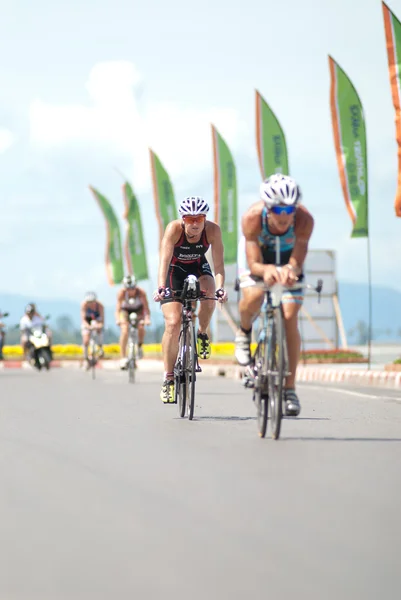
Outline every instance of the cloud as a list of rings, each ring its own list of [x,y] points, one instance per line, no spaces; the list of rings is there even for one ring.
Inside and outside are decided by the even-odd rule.
[[[0,128],[0,153],[4,152],[14,144],[15,138],[14,134],[10,131],[7,129],[2,128],[1,130]]]
[[[231,106],[217,107],[208,102],[197,107],[195,93],[193,104],[166,102],[161,97],[149,103],[146,97],[146,81],[133,64],[124,60],[96,64],[88,75],[86,84],[87,102],[57,105],[39,97],[30,104],[30,128],[28,141],[18,136],[18,162],[10,151],[2,162],[2,184],[7,193],[1,195],[7,244],[12,243],[14,267],[7,275],[9,288],[22,290],[27,284],[25,279],[13,274],[25,268],[27,252],[31,256],[35,278],[30,285],[30,290],[41,289],[48,295],[63,294],[76,298],[88,284],[114,300],[115,291],[107,287],[104,264],[105,231],[103,218],[88,190],[88,184],[94,185],[111,200],[120,219],[122,212],[121,181],[113,170],[115,165],[131,180],[140,201],[150,268],[154,281],[157,270],[157,247],[153,241],[156,235],[148,147],[152,148],[159,156],[170,174],[177,199],[189,193],[200,193],[212,201],[213,179],[211,123],[215,125],[227,142],[236,160],[239,191],[240,214],[257,199],[260,174],[256,157],[252,103],[246,109],[246,120],[233,98]],[[313,129],[319,131],[317,135],[310,135],[311,122],[294,110],[289,98],[269,100],[285,128],[293,175],[300,180],[306,205],[315,216],[316,228],[311,247],[337,249],[337,270],[340,280],[346,275],[357,281],[366,281],[366,243],[349,239],[351,225],[345,208],[338,176],[327,103],[319,104]],[[396,179],[391,174],[389,163],[397,164],[393,138],[384,143],[375,152],[376,139],[373,135],[371,166],[371,204],[373,274],[375,283],[392,281],[400,287],[392,271],[397,265],[397,254],[387,256],[375,247],[379,242],[399,239],[399,222],[394,219],[392,206]],[[40,272],[40,263],[46,255],[46,271]],[[40,226],[45,233],[42,244],[37,235]],[[302,107],[308,103],[306,95],[301,101]]]
[[[196,109],[179,104],[162,102],[147,104],[142,102],[143,79],[133,63],[125,61],[97,63],[90,72],[86,86],[90,101],[85,105],[52,105],[37,98],[30,106],[30,139],[34,147],[42,150],[75,146],[86,144],[102,148],[109,156],[114,153],[118,157],[125,155],[127,160],[131,161],[135,187],[138,191],[150,189],[150,177],[149,146],[158,154],[173,180],[188,180],[198,171],[212,170],[212,147],[211,122],[217,127],[234,152],[248,146],[252,155],[254,146],[251,142],[249,127],[240,117],[239,112],[232,108]]]

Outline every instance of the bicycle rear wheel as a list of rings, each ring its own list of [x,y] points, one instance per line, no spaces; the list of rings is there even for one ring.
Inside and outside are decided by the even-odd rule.
[[[266,435],[268,415],[268,405],[269,407],[267,388],[267,358],[268,352],[267,343],[265,339],[259,341],[255,353],[254,358],[256,375],[255,379],[254,398],[256,404],[257,414],[257,420],[259,435],[262,439]]]
[[[284,320],[281,306],[274,311],[271,334],[269,345],[269,372],[268,383],[271,427],[271,434],[273,439],[278,439],[280,435],[282,416],[283,388],[285,368],[284,362]]]
[[[193,419],[195,404],[195,396],[196,374],[196,344],[194,327],[192,322],[187,331],[187,355],[189,359],[187,366],[187,378],[188,392],[187,396],[188,406],[188,415],[189,421]]]

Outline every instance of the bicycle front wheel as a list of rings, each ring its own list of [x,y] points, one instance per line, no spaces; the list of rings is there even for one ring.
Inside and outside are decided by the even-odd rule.
[[[272,439],[278,439],[280,435],[282,416],[283,390],[285,369],[284,360],[284,320],[281,306],[275,310],[272,325],[271,335],[269,345],[269,375],[268,382]]]
[[[188,327],[187,334],[187,344],[188,358],[187,371],[188,393],[187,397],[188,405],[188,415],[189,421],[193,419],[195,404],[195,395],[196,373],[196,346],[195,333],[193,323]]]
[[[129,383],[135,383],[135,379],[136,357],[136,347],[135,343],[131,342],[130,343],[128,355],[128,373]]]
[[[186,329],[184,328],[180,333],[178,355],[174,370],[175,390],[175,400],[178,405],[179,415],[181,418],[185,417],[186,409],[186,404],[187,384],[185,375],[186,363]]]
[[[93,337],[92,337],[90,341],[89,348],[89,363],[91,367],[92,375],[92,379],[96,379],[96,368],[95,370],[96,364],[96,356],[95,341]]]
[[[254,398],[257,411],[257,420],[259,435],[262,439],[265,437],[267,428],[268,412],[269,400],[267,390],[268,350],[266,340],[263,339],[259,341],[254,357],[254,362],[256,374],[255,379]]]

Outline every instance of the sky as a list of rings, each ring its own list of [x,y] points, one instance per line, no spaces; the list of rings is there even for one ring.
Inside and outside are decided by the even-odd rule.
[[[250,0],[246,3],[224,0],[196,3],[180,0],[141,2],[135,0],[71,1],[62,5],[48,0],[16,0],[3,11],[0,27],[0,215],[0,292],[80,300],[87,289],[94,289],[107,305],[114,301],[117,290],[107,284],[104,260],[106,234],[103,217],[87,186],[94,186],[111,200],[123,228],[122,173],[129,179],[140,202],[152,281],[145,285],[149,292],[156,284],[158,252],[149,156],[149,146],[157,153],[170,175],[177,201],[188,195],[203,195],[213,208],[212,122],[228,143],[236,164],[241,214],[257,199],[260,180],[255,138],[255,89],[259,90],[279,118],[286,135],[291,173],[302,187],[304,203],[316,218],[310,248],[335,250],[338,280],[363,283],[367,280],[366,239],[351,239],[351,222],[346,211],[337,170],[330,113],[328,53],[334,58],[352,79],[364,106],[367,127],[371,247],[373,284],[401,289],[401,219],[395,219],[393,206],[397,179],[397,156],[393,107],[389,83],[381,2],[377,0]],[[401,19],[401,6],[392,0],[389,5]]]

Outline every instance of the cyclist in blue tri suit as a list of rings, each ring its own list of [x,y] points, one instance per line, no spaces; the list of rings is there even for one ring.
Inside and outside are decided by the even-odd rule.
[[[303,266],[314,225],[313,217],[307,209],[301,205],[301,191],[296,182],[290,177],[275,173],[260,185],[260,201],[252,205],[242,217],[242,229],[243,235],[242,244],[248,268],[253,275],[261,277],[268,286],[280,281],[284,285],[292,285],[303,278]],[[297,416],[301,408],[295,389],[296,370],[300,355],[300,336],[298,328],[298,314],[303,302],[303,289],[286,290],[282,299],[289,359],[289,369],[291,373],[286,379],[285,393],[286,415]],[[259,314],[264,295],[263,290],[250,287],[242,289],[242,297],[239,305],[240,315],[240,328],[237,332],[235,340],[236,347],[235,354],[238,363],[246,367],[251,361],[250,347],[252,324]],[[280,235],[280,272],[276,267],[275,237]]]
[[[88,349],[91,329],[96,328],[97,330],[97,341],[99,348],[99,358],[103,357],[104,353],[103,348],[104,307],[102,303],[98,301],[96,293],[88,291],[81,305],[81,327],[82,341],[84,353],[85,367],[89,368],[88,357]]]

